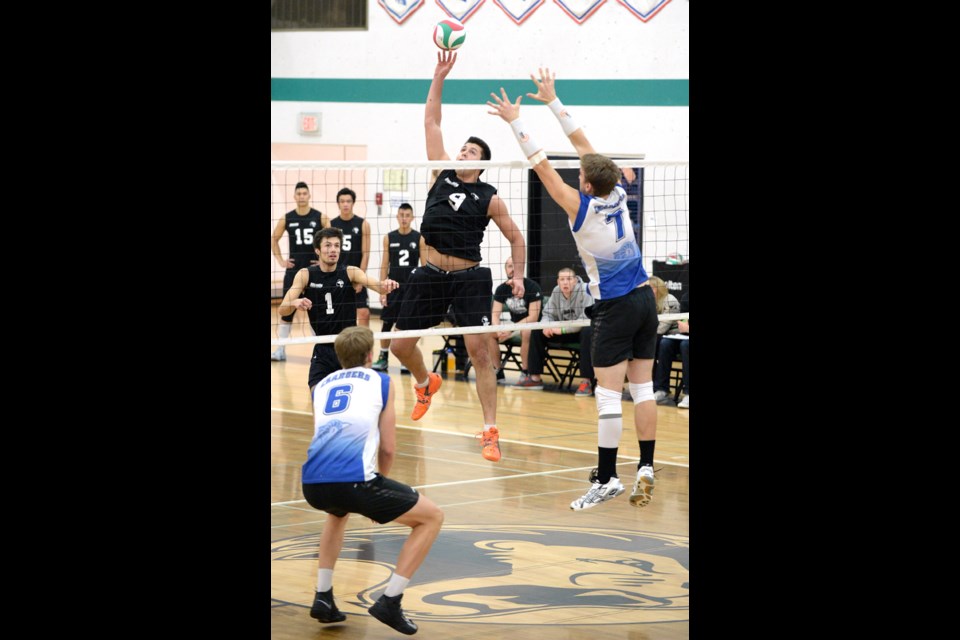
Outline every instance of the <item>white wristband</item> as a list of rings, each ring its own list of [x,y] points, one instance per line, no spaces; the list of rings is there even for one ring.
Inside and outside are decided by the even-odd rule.
[[[537,153],[528,159],[532,166],[535,166],[541,162],[547,159],[547,154],[542,150]]]
[[[580,127],[565,108],[559,98],[556,98],[547,105],[551,110],[561,124],[564,134],[569,136],[576,131]]]
[[[530,158],[528,157],[532,156],[542,148],[535,143],[528,133],[524,132],[524,126],[521,120],[518,118],[510,123],[520,145],[525,157]]]

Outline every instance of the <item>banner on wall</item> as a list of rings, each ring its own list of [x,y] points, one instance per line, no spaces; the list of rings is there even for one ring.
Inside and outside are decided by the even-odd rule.
[[[419,8],[423,5],[424,0],[377,0],[382,8],[399,24],[400,24]]]
[[[492,0],[511,20],[519,26],[544,4],[547,0]],[[552,0],[560,8],[578,24],[582,24],[598,10],[608,0]],[[435,0],[437,5],[450,16],[464,23],[484,4],[485,0]],[[616,0],[642,22],[647,22],[672,0]],[[397,24],[401,24],[424,4],[424,0],[378,0],[379,5],[386,11]]]
[[[484,0],[436,0],[436,3],[450,16],[464,23],[483,5]]]
[[[538,8],[544,4],[545,0],[492,0],[498,6],[518,25],[531,16]]]

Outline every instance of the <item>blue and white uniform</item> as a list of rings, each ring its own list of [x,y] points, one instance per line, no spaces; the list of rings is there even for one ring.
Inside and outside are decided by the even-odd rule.
[[[575,222],[570,225],[580,253],[581,259],[589,279],[588,290],[594,300],[607,300],[625,295],[648,280],[648,275],[643,267],[641,253],[629,216],[626,201],[627,195],[623,188],[616,186],[606,198],[593,197],[580,193],[580,205]]]
[[[366,482],[375,478],[380,440],[379,422],[381,413],[388,399],[390,380],[388,375],[362,366],[333,372],[321,380],[313,390],[315,421],[314,433],[302,471],[302,483]]]

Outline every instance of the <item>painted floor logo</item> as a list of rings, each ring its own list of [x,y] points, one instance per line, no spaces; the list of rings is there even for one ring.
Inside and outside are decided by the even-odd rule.
[[[667,534],[546,526],[488,526],[444,525],[427,558],[406,589],[402,603],[406,614],[420,623],[430,621],[511,624],[583,625],[587,617],[590,624],[632,624],[688,621],[688,537]],[[334,577],[334,591],[338,607],[345,613],[364,614],[385,588],[409,529],[405,527],[380,527],[348,531]],[[312,604],[319,533],[275,541],[271,547],[275,570],[273,600],[308,607]],[[290,562],[302,563],[302,570],[289,567]],[[303,577],[293,585],[291,579],[295,574]]]

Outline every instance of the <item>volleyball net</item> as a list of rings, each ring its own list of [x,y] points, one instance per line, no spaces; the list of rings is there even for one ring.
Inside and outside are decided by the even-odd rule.
[[[383,251],[383,237],[398,228],[397,211],[401,204],[411,204],[414,214],[412,228],[419,230],[427,195],[434,179],[434,171],[450,168],[482,168],[481,181],[493,185],[525,239],[527,262],[524,275],[540,284],[544,297],[552,294],[560,268],[569,267],[587,282],[565,212],[552,200],[527,161],[484,161],[472,163],[449,161],[395,162],[349,161],[271,162],[271,234],[287,213],[296,208],[294,194],[297,183],[305,182],[310,191],[310,205],[331,220],[339,216],[336,193],[346,187],[357,193],[353,213],[369,223],[371,234],[366,274],[378,280],[382,263],[390,258]],[[627,192],[630,220],[642,252],[646,273],[659,276],[666,266],[681,267],[689,263],[689,181],[688,162],[648,162],[638,158],[612,157],[626,175],[621,184]],[[482,265],[491,269],[494,289],[507,279],[504,263],[511,255],[511,246],[495,223],[488,223],[481,246]],[[504,329],[496,326],[453,327],[446,323],[430,329],[376,333],[375,339],[485,333]],[[578,187],[579,159],[549,159],[570,186]],[[271,252],[271,299],[282,299],[285,269]],[[272,345],[334,342],[336,336],[308,336],[279,339],[274,325]],[[588,325],[588,320],[561,322],[538,322],[524,325],[524,329]],[[369,306],[373,313],[381,309],[378,292],[368,289]],[[279,242],[283,258],[290,256],[290,236],[285,232]],[[687,314],[661,314],[661,320],[685,319]],[[681,287],[662,276],[671,290]]]

